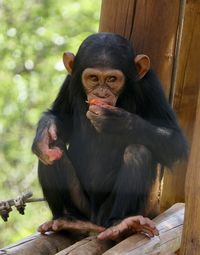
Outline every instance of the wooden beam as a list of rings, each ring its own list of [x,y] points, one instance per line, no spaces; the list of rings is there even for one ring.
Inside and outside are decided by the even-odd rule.
[[[89,236],[91,237],[86,237],[86,238],[63,250],[58,253],[55,254],[58,255],[82,255],[80,254],[86,255],[84,254],[93,255],[101,255],[110,248],[114,245],[114,243],[110,241],[101,241],[97,240],[96,236]]]
[[[53,255],[76,242],[86,236],[83,235],[70,233],[65,234],[49,232],[47,234],[43,235],[42,235],[38,233],[29,237],[24,239],[17,243],[9,246],[0,250],[0,255],[4,255],[8,254],[11,255],[31,255],[35,254],[40,255],[48,254],[49,255]]]
[[[180,255],[200,255],[200,90],[199,88],[198,99],[198,104],[197,109],[195,126],[194,130],[192,147],[187,171],[186,180],[185,192],[186,200],[186,209],[184,227],[181,250]],[[200,13],[198,8],[198,24],[200,24]],[[198,34],[200,40],[200,29],[198,25]],[[200,76],[198,72],[199,79],[198,82],[200,88]],[[200,52],[199,47],[197,50]],[[199,65],[200,67],[200,60]],[[200,3],[199,7],[200,9]]]
[[[160,237],[155,237],[150,239],[141,234],[135,234],[115,246],[112,241],[100,241],[94,236],[87,237],[83,239],[83,234],[82,236],[70,233],[66,234],[50,233],[46,235],[37,234],[25,239],[18,243],[4,249],[0,250],[1,255],[7,254],[14,255],[30,255],[35,254],[39,255],[46,254],[51,255],[55,254],[60,255],[73,255],[82,254],[99,255],[103,254],[108,255],[128,255],[155,254],[151,252],[156,252],[156,254],[161,254],[165,255],[177,251],[180,247],[184,210],[184,204],[177,204],[154,219],[160,234]]]
[[[192,145],[194,126],[196,119],[196,114],[198,98],[198,94],[200,83],[199,84],[200,56],[200,49],[199,45],[200,37],[200,17],[199,13],[200,7],[200,1],[189,0],[185,3],[184,14],[184,20],[183,24],[181,40],[180,45],[180,53],[177,62],[176,79],[176,83],[175,94],[173,100],[173,107],[176,112],[182,128],[183,128],[187,136],[188,140],[190,146],[196,146],[194,142]],[[184,190],[185,178],[187,166],[186,162],[176,167],[176,168],[174,173],[169,171],[165,172],[163,190],[162,196],[161,205],[162,210],[165,210],[178,201],[184,201]]]

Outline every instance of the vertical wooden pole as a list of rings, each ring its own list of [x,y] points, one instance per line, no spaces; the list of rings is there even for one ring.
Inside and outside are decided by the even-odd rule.
[[[176,67],[174,71],[175,76],[176,74],[174,96],[171,101],[176,112],[181,125],[187,136],[190,148],[193,138],[194,125],[196,120],[196,113],[198,98],[199,83],[200,61],[200,13],[199,14],[200,6],[200,1],[192,0],[187,0],[183,9],[184,12],[182,16],[184,18],[182,30],[182,35],[179,39],[180,47]],[[163,193],[162,191],[161,207],[163,211],[178,201],[184,201],[184,191],[185,175],[187,166],[186,162],[176,167],[174,172],[166,171],[164,176]],[[193,146],[195,146],[193,142]]]
[[[182,239],[182,243],[180,255],[200,255],[200,90],[199,92],[199,97],[197,109],[196,120],[194,132],[193,141],[190,158],[186,177],[185,196],[186,200],[185,217],[183,234]],[[200,85],[200,78],[199,80],[199,87]]]

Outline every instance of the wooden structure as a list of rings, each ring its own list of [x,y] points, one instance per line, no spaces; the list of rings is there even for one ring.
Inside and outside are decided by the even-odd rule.
[[[193,142],[191,152],[186,179],[186,209],[184,228],[183,234],[181,251],[180,255],[195,255],[200,254],[200,154],[199,156],[200,150],[200,90],[199,95],[195,126],[193,138]],[[200,23],[200,18],[199,21]]]
[[[37,234],[24,240],[19,243],[6,248],[0,251],[0,255],[33,255],[31,254],[40,255],[49,255],[53,254],[62,255],[103,255],[101,254],[110,255],[126,255],[161,254],[166,255],[170,250],[171,254],[179,249],[181,241],[181,234],[183,226],[184,208],[184,204],[179,203],[154,219],[160,234],[159,237],[149,238],[141,234],[131,236],[118,244],[114,246],[114,243],[110,241],[100,241],[94,236],[87,237],[82,239],[76,235],[70,234],[65,235],[57,234],[41,235]]]
[[[177,114],[179,121],[187,136],[191,150],[189,165],[186,162],[176,167],[173,173],[165,171],[161,200],[161,209],[164,210],[168,208],[176,202],[183,202],[185,199],[184,193],[186,170],[188,169],[187,173],[186,188],[186,213],[181,250],[179,254],[190,255],[200,255],[200,173],[198,168],[200,168],[200,161],[198,153],[200,150],[200,139],[198,135],[200,128],[200,49],[199,45],[200,39],[200,0],[175,0],[171,1],[167,0],[102,0],[102,6],[99,31],[114,32],[121,34],[132,42],[137,53],[143,53],[150,56],[152,68],[156,71],[162,82],[165,92]],[[59,255],[70,254],[104,254],[111,255],[116,254],[173,254],[180,246],[181,227],[183,222],[183,211],[180,205],[163,214],[156,219],[158,226],[161,226],[161,233],[160,238],[149,240],[140,235],[136,235],[129,238],[112,248],[113,243],[103,242],[98,242],[95,237],[86,238],[73,245],[68,248],[63,249],[69,245],[67,240],[63,247],[62,237],[53,237],[53,240],[57,240],[56,247],[56,253],[60,250]],[[43,238],[43,245],[45,248],[36,254],[55,254],[55,248],[50,248],[44,251],[49,245],[44,246],[49,241]],[[18,248],[18,253],[10,248],[5,251],[0,251],[0,254],[28,254],[22,252],[27,246]],[[158,204],[158,196],[160,188],[160,178],[158,178],[154,192],[154,205]],[[166,227],[172,226],[166,231]],[[38,244],[33,242],[32,245]]]
[[[165,172],[161,200],[161,209],[163,210],[177,202],[184,201],[184,193],[186,171],[188,167],[186,186],[186,215],[181,253],[184,254],[200,254],[200,231],[196,222],[200,223],[200,201],[196,198],[200,196],[200,181],[198,171],[199,161],[197,152],[200,147],[200,143],[198,138],[200,115],[199,110],[198,99],[200,84],[200,49],[199,45],[200,37],[200,0],[175,0],[171,1],[165,0],[103,0],[100,25],[100,31],[115,32],[124,36],[132,42],[137,53],[143,53],[149,55],[151,60],[152,66],[158,74],[163,84],[165,92],[177,114],[179,120],[182,127],[185,131],[191,149],[190,162],[188,166],[186,162],[176,168],[174,173],[169,172]],[[194,125],[196,125],[194,135]]]

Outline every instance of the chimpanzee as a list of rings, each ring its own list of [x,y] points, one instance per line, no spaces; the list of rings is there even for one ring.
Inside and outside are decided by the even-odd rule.
[[[150,68],[150,59],[145,55],[135,55],[131,43],[120,35],[112,33],[97,33],[88,37],[81,45],[75,57],[72,53],[64,53],[63,58],[68,74],[51,108],[45,112],[39,122],[32,148],[33,152],[39,157],[39,179],[45,196],[53,215],[53,220],[45,223],[38,228],[41,233],[51,230],[57,231],[63,229],[94,230],[100,232],[98,239],[115,239],[127,231],[134,232],[141,231],[151,236],[157,235],[158,232],[153,222],[146,216],[148,198],[156,176],[156,170],[158,163],[170,168],[174,162],[183,158],[187,155],[187,143],[177,123],[176,117],[166,99],[160,84],[155,74]]]

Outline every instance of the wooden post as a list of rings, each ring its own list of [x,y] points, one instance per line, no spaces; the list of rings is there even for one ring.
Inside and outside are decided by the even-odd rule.
[[[170,1],[166,0],[131,0],[102,0],[102,4],[99,30],[103,32],[114,32],[122,35],[132,42],[137,53],[143,53],[148,55],[151,60],[151,66],[157,73],[163,84],[166,94],[169,95],[170,91],[173,68],[175,53],[175,49],[181,3],[181,1],[177,0]]]
[[[195,126],[193,138],[193,142],[191,152],[186,178],[185,194],[186,198],[186,206],[184,226],[182,241],[182,245],[180,255],[200,255],[200,89],[199,91],[199,95]],[[200,88],[200,75],[198,83]],[[198,13],[200,23],[200,12],[199,15]]]
[[[173,106],[178,116],[181,125],[186,132],[188,140],[190,146],[193,139],[193,134],[194,126],[196,119],[196,113],[198,97],[199,83],[200,59],[200,49],[199,45],[200,37],[200,16],[199,12],[200,8],[200,1],[189,0],[185,3],[185,7],[182,8],[183,12],[183,21],[182,34],[179,38],[180,50],[179,48],[180,53],[178,56],[176,68],[173,70],[176,76],[175,83],[175,94],[173,98]],[[184,192],[185,174],[187,166],[186,163],[181,165],[175,169],[175,175],[169,171],[165,172],[163,190],[161,204],[163,211],[176,202],[184,200]],[[191,147],[196,146],[194,142]]]

